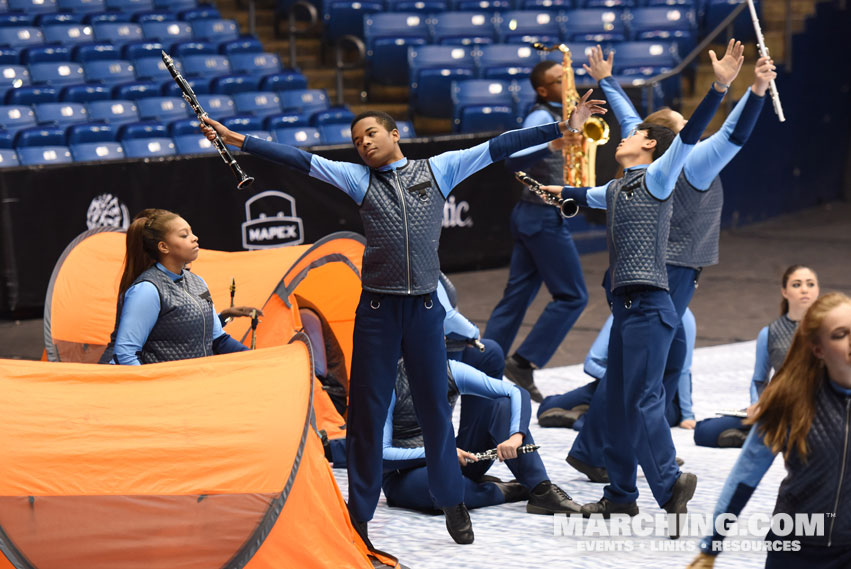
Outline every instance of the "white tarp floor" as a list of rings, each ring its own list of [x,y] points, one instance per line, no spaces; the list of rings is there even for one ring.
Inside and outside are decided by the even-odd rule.
[[[411,569],[457,567],[490,569],[543,567],[562,568],[684,568],[695,554],[699,537],[684,537],[676,541],[663,537],[596,537],[555,535],[553,517],[527,514],[523,502],[473,510],[471,514],[475,535],[475,544],[462,546],[454,544],[446,531],[443,516],[433,516],[388,506],[382,494],[375,516],[369,526],[370,539],[377,548],[391,553]],[[718,410],[742,408],[748,404],[749,384],[753,369],[755,341],[696,349],[692,369],[694,410],[698,420],[714,416]],[[674,427],[672,433],[678,456],[685,460],[683,470],[698,474],[697,492],[689,505],[689,513],[711,514],[723,484],[739,453],[739,449],[714,449],[695,446],[692,431]],[[577,433],[571,429],[541,429],[535,419],[537,404],[533,402],[532,432],[551,479],[580,503],[594,502],[602,496],[603,485],[591,483],[584,475],[571,468],[564,459]],[[778,486],[785,474],[782,457],[778,457],[743,512],[742,519],[757,513],[771,515]],[[536,383],[544,394],[560,393],[586,383],[589,379],[579,365],[536,371]],[[764,566],[765,553],[750,551],[727,552],[720,555],[715,567],[743,569]],[[639,506],[641,513],[664,514],[655,502],[639,468]],[[506,480],[513,478],[504,464],[495,464],[488,473]],[[345,497],[347,496],[346,470],[335,469],[334,473]],[[591,551],[587,549],[605,547],[622,547],[621,551]],[[743,542],[754,538],[736,538],[743,548],[749,545]],[[456,407],[456,428],[459,415]]]

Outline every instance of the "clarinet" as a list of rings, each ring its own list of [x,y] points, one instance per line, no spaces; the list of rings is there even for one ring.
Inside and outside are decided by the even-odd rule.
[[[201,106],[192,88],[175,67],[172,58],[164,51],[162,51],[162,59],[166,67],[180,88],[183,97],[194,112],[199,121],[205,125],[204,118],[208,117],[207,113]],[[254,178],[246,174],[237,163],[226,146],[217,133],[213,144],[226,164],[230,167],[234,175],[238,181],[237,188],[242,189],[250,186],[254,182]]]
[[[769,53],[764,41],[764,38],[754,5],[752,0],[746,0],[748,5],[757,40],[759,52],[761,57],[769,57]],[[775,80],[772,79],[769,84],[769,90],[775,112],[780,122],[785,122],[785,116],[781,104],[778,90],[776,86]]]
[[[558,207],[561,214],[564,218],[570,218],[576,216],[580,208],[573,199],[563,199],[548,192],[541,189],[541,184],[537,181],[521,171],[517,171],[515,174],[516,179],[528,187],[528,189],[540,197],[546,204]]]
[[[473,454],[477,461],[486,460],[496,460],[498,457],[496,448],[483,452]],[[517,448],[517,454],[524,454],[533,452],[540,448],[540,445],[526,444]]]

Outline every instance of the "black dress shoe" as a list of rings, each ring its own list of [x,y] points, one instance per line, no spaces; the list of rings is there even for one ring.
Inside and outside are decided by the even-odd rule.
[[[454,506],[442,508],[446,519],[446,526],[449,533],[455,542],[459,544],[471,544],[474,540],[474,535],[469,514],[464,502]]]
[[[717,443],[720,448],[742,448],[747,436],[747,432],[740,429],[733,428],[722,431],[717,439]]]
[[[566,462],[575,469],[584,474],[593,482],[598,483],[609,483],[610,479],[607,470],[603,467],[593,466],[583,462],[569,455],[566,458]]]
[[[550,515],[557,513],[571,514],[580,513],[580,505],[573,501],[571,497],[559,487],[547,480],[540,483],[534,488],[529,497],[526,509],[527,513]]]
[[[529,489],[515,480],[504,482],[498,480],[491,483],[497,486],[503,495],[506,503],[512,503],[530,499],[530,494]]]
[[[528,391],[532,400],[541,403],[543,400],[543,396],[534,383],[533,370],[531,367],[522,367],[513,356],[506,358],[504,374],[512,382]]]
[[[568,410],[561,408],[555,407],[545,411],[539,415],[538,422],[541,427],[554,427],[571,428],[574,424],[585,411],[578,412],[574,410]]]
[[[671,498],[662,506],[664,510],[670,514],[687,514],[687,502],[693,497],[696,488],[697,480],[697,475],[683,471],[673,485]],[[680,522],[685,523],[684,516],[678,516],[676,524],[674,528],[669,528],[669,536],[673,539],[678,539],[680,532]]]
[[[630,516],[635,516],[640,512],[635,501],[627,503],[619,503],[611,502],[605,497],[597,502],[586,504],[581,507],[581,512],[584,517],[589,517],[593,514],[602,514],[603,519],[609,519],[612,514],[626,514]]]

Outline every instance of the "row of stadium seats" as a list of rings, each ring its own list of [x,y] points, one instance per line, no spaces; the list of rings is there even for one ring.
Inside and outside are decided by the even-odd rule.
[[[221,19],[221,14],[214,6],[205,5],[198,7],[177,11],[162,10],[133,12],[111,11],[71,12],[67,11],[53,12],[0,12],[0,26],[47,26],[55,24],[92,24],[106,22],[173,21],[175,20],[191,22],[198,20]]]
[[[78,13],[101,12],[108,10],[127,12],[151,11],[157,9],[176,11],[188,10],[197,7],[199,3],[194,0],[0,0],[0,12],[23,12],[33,14],[63,11]]]

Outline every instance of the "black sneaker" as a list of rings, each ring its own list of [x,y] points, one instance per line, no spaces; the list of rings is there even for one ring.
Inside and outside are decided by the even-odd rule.
[[[497,486],[503,495],[506,503],[512,503],[530,499],[530,494],[529,489],[515,480],[505,482],[498,480],[491,482]]]
[[[532,400],[541,403],[543,400],[543,396],[534,383],[533,370],[531,367],[522,367],[513,356],[506,358],[504,374],[509,380],[528,391]]]
[[[550,515],[557,513],[571,514],[580,513],[580,505],[575,502],[567,493],[558,486],[547,480],[540,483],[534,488],[529,497],[526,508],[527,513]]]
[[[669,528],[669,536],[673,539],[678,539],[680,532],[680,525],[686,522],[684,516],[687,512],[687,503],[693,496],[696,488],[697,480],[697,475],[683,471],[673,485],[671,498],[662,506],[664,510],[670,514],[678,514],[677,521],[674,528]]]
[[[720,448],[742,448],[747,437],[747,433],[740,429],[733,428],[722,431],[717,439],[717,443]]]
[[[597,502],[586,504],[581,507],[582,516],[587,518],[594,514],[602,514],[603,519],[609,519],[612,514],[626,514],[631,517],[635,516],[640,512],[635,501],[627,503],[618,503],[612,502],[604,497]]]
[[[449,533],[455,542],[459,544],[472,544],[474,540],[474,535],[470,517],[464,502],[454,506],[442,508],[446,519],[446,526]]]
[[[569,455],[566,458],[566,462],[575,469],[584,474],[588,477],[590,481],[597,483],[609,483],[610,479],[607,470],[603,467],[593,466],[583,462]]]

